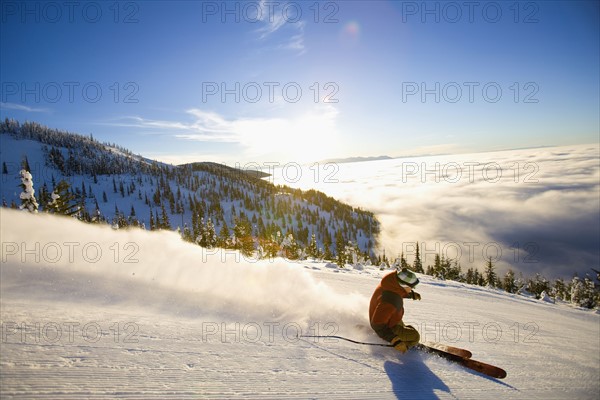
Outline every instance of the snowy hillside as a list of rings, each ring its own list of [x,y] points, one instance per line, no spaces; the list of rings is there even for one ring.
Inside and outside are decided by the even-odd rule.
[[[325,252],[336,252],[336,235],[342,235],[344,244],[350,242],[365,254],[373,251],[380,224],[372,213],[345,204],[314,190],[304,191],[283,185],[276,186],[260,178],[260,172],[203,162],[175,166],[145,159],[115,145],[102,144],[90,137],[52,129],[35,123],[20,124],[13,120],[0,121],[1,198],[4,207],[16,207],[20,204],[19,171],[27,164],[41,209],[47,212],[53,190],[63,198],[70,196],[73,209],[79,209],[78,218],[90,222],[109,223],[120,227],[141,226],[147,229],[179,229],[188,241],[197,242],[206,247],[235,247],[241,242],[239,237],[250,238],[251,251],[268,241],[280,243],[291,234],[301,248],[306,248],[314,235],[317,246]],[[58,189],[62,181],[67,185],[61,194]]]
[[[600,391],[600,315],[561,304],[550,304],[489,289],[421,277],[422,302],[406,302],[405,322],[415,324],[424,339],[450,343],[472,350],[474,358],[503,367],[509,374],[503,381],[490,379],[433,356],[412,352],[402,355],[389,348],[368,347],[330,339],[298,339],[296,334],[336,334],[359,340],[380,342],[369,330],[356,327],[367,324],[368,299],[384,272],[367,266],[364,270],[332,269],[321,263],[245,259],[234,251],[208,250],[182,241],[176,233],[113,229],[106,226],[89,225],[67,218],[1,209],[1,309],[0,398],[9,398],[297,398],[390,398],[413,399],[445,398],[596,399]]]

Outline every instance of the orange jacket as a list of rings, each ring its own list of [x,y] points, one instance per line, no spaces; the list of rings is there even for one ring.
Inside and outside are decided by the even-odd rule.
[[[403,303],[403,298],[408,298],[408,293],[398,282],[396,272],[394,271],[384,276],[372,296],[369,309],[370,324],[373,330],[384,340],[391,342],[395,335],[392,328],[402,321],[404,312]]]

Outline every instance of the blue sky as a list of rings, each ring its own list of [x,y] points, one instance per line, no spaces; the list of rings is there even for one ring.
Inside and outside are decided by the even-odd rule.
[[[146,156],[174,163],[207,160],[230,164],[251,162],[306,162],[335,157],[456,153],[551,145],[599,142],[599,2],[492,2],[316,1],[276,2],[168,1],[82,2],[69,6],[62,2],[1,2],[1,117],[38,121],[49,126],[94,136],[101,141],[114,142]]]

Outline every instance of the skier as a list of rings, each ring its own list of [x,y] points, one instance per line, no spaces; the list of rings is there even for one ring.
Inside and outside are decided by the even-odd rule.
[[[404,312],[403,302],[403,298],[411,298],[414,300],[422,300],[420,295],[412,289],[420,282],[414,273],[404,267],[402,270],[392,272],[383,277],[372,296],[369,309],[370,324],[373,330],[383,339],[389,342],[399,351],[403,353],[409,348],[419,343],[420,336],[417,330],[411,325],[404,325],[402,320]]]

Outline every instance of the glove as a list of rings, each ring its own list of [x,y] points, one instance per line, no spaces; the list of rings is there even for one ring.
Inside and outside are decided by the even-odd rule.
[[[421,295],[418,293],[414,291],[412,291],[409,293],[409,297],[410,297],[414,300],[421,300]]]
[[[405,353],[408,349],[407,345],[398,337],[397,336],[393,338],[391,342],[392,346],[397,350],[402,353]]]

